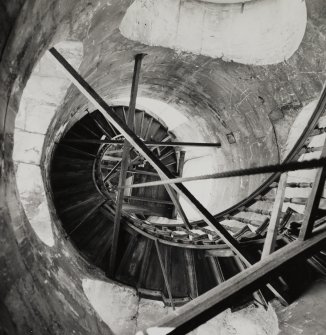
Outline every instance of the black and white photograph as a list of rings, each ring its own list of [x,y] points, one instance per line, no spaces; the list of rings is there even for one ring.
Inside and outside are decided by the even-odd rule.
[[[326,0],[0,0],[0,335],[326,335]]]

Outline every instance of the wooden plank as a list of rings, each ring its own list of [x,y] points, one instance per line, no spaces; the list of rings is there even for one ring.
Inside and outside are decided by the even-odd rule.
[[[210,266],[212,270],[215,280],[216,280],[216,284],[218,285],[225,281],[223,273],[218,258],[210,257],[208,257],[208,260],[210,264]]]
[[[326,170],[325,165],[317,170],[313,186],[305,208],[303,223],[302,224],[299,235],[299,240],[305,241],[310,235],[313,229],[314,222],[318,208],[321,197],[324,189],[326,177]],[[321,154],[321,158],[326,158],[326,140],[325,138],[323,149]]]
[[[151,250],[152,250],[153,241],[147,238],[145,250],[144,252],[143,259],[140,271],[140,275],[137,284],[137,289],[139,289],[143,284],[147,274],[149,265],[150,258],[152,254]]]
[[[271,216],[267,231],[267,233],[263,249],[262,256],[260,257],[265,258],[274,251],[277,237],[280,219],[281,218],[282,208],[284,202],[284,198],[286,186],[287,178],[287,172],[281,175],[277,190],[276,197],[273,207]]]
[[[253,293],[253,297],[256,302],[261,305],[267,310],[268,306],[268,304],[263,295],[261,291],[259,290],[254,292]],[[234,258],[235,261],[240,271],[240,272],[245,270],[246,268],[246,266],[245,266],[237,255],[235,255]]]
[[[153,147],[213,147],[217,148],[221,147],[221,143],[216,142],[216,143],[194,142],[167,142],[147,141],[143,141],[143,142],[146,146]],[[87,139],[66,139],[61,142],[66,143],[79,143],[104,144],[123,144],[124,142],[120,140],[107,140]]]
[[[178,166],[178,170],[177,175],[182,178],[184,166],[185,160],[185,151],[180,151],[179,153]],[[176,206],[173,211],[172,218],[176,218],[177,216],[177,211]],[[177,194],[177,198],[179,201],[179,197]]]
[[[110,256],[109,269],[109,273],[113,278],[116,268],[116,262],[119,243],[119,238],[121,219],[124,196],[125,190],[119,188],[117,197],[116,206],[115,216],[114,221],[113,238],[111,251]],[[133,128],[133,122],[134,118],[138,86],[140,74],[141,64],[144,54],[137,54],[135,57],[135,61],[131,92],[130,102],[128,112],[127,121],[127,125],[129,128]],[[131,144],[125,139],[121,162],[121,166],[119,182],[119,186],[122,186],[126,184],[127,171],[129,167],[130,163],[130,154]]]
[[[194,299],[199,296],[198,295],[198,290],[197,277],[195,267],[194,251],[190,249],[184,249],[185,260],[186,264],[187,273],[189,285],[190,295],[191,298]]]
[[[171,331],[167,334],[185,334],[196,328],[213,317],[231,306],[232,302],[236,299],[239,294],[248,293],[253,292],[270,280],[271,277],[275,277],[278,273],[294,260],[301,259],[318,250],[325,247],[326,237],[326,229],[325,225],[315,230],[311,238],[305,241],[295,241],[274,252],[274,253],[240,273],[188,303],[172,313],[158,324],[157,327],[171,327]]]
[[[162,179],[172,179],[174,176],[147,147],[126,125],[122,123],[119,117],[92,88],[73,68],[55,48],[50,48],[50,53],[58,64],[60,64],[67,76],[74,84],[99,110],[114,126],[131,144],[154,168],[160,175]],[[197,211],[205,222],[220,235],[223,240],[246,264],[250,265],[250,263],[245,255],[244,255],[239,243],[235,240],[223,226],[215,220],[214,216],[194,197],[184,185],[180,184],[173,184],[172,187],[189,202],[193,209]]]
[[[160,251],[158,241],[157,239],[154,240],[158,257],[162,272],[165,284],[167,290],[171,305],[173,309],[174,311],[175,309],[175,308],[173,300],[170,286],[165,268],[163,262]]]

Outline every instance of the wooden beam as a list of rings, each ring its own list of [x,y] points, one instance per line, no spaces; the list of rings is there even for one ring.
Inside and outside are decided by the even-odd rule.
[[[141,266],[140,273],[137,284],[137,289],[141,288],[141,287],[144,283],[144,281],[148,272],[148,269],[150,260],[152,253],[152,248],[153,242],[151,239],[147,239],[146,244],[146,246],[143,255],[143,260]]]
[[[184,211],[181,205],[177,196],[177,194],[173,188],[168,185],[165,185],[165,188],[171,199],[174,205],[174,207],[179,214],[184,224],[188,230],[192,229],[192,228]]]
[[[168,294],[172,308],[175,310],[175,308],[172,295],[170,286],[167,275],[164,265],[161,255],[159,247],[159,244],[157,239],[155,239],[155,245],[158,257],[162,272],[165,284]]]
[[[213,179],[222,179],[243,176],[248,176],[260,174],[275,173],[282,173],[290,171],[304,170],[318,168],[326,166],[326,157],[322,157],[318,159],[314,159],[299,161],[292,161],[288,163],[277,164],[243,169],[234,170],[230,171],[220,172],[210,174],[188,177],[176,178],[172,176],[171,178],[159,181],[154,181],[142,183],[134,184],[127,187],[129,188],[140,188],[164,185],[171,185],[194,181]],[[300,204],[303,204],[303,198],[292,198]],[[284,201],[289,201],[294,203],[290,198]],[[261,197],[258,193],[255,197]],[[271,198],[270,200],[275,200]]]
[[[275,199],[270,220],[267,231],[267,235],[265,241],[261,258],[265,258],[274,251],[279,228],[279,224],[281,217],[282,209],[284,201],[284,198],[287,180],[287,173],[281,174],[281,176],[279,181]]]
[[[255,301],[261,305],[267,310],[268,306],[268,304],[265,299],[265,298],[260,290],[256,290],[258,291],[253,292],[253,297]],[[246,266],[245,266],[237,255],[235,255],[234,258],[235,261],[240,271],[240,272],[245,270],[246,268]]]
[[[221,147],[221,143],[214,143],[192,142],[167,142],[147,141],[143,141],[143,142],[146,146],[153,147],[215,147],[219,148]],[[87,139],[66,139],[61,142],[66,143],[79,143],[104,144],[124,144],[124,142],[120,140],[107,140]]]
[[[316,215],[319,205],[322,194],[324,189],[326,177],[326,167],[324,166],[317,170],[313,186],[311,191],[305,208],[304,217],[299,235],[299,239],[303,241],[307,239],[310,235],[312,231]],[[326,140],[325,138],[323,149],[321,154],[321,158],[326,158]]]
[[[180,177],[182,177],[183,173],[183,171],[185,160],[185,151],[180,151],[179,154],[178,162],[177,175]],[[173,211],[172,217],[175,218],[177,217],[177,213],[176,206]],[[177,194],[177,198],[179,201],[179,197]]]
[[[113,278],[116,268],[116,261],[118,249],[121,218],[123,201],[124,197],[124,189],[119,188],[117,197],[113,233],[113,237],[111,251],[110,256],[109,269],[109,273]],[[132,82],[130,102],[128,111],[127,124],[128,128],[133,128],[133,122],[134,118],[138,86],[140,74],[141,64],[144,54],[137,54],[135,57],[135,61],[133,77]],[[127,173],[130,163],[130,154],[131,144],[125,139],[121,162],[121,166],[119,182],[119,186],[125,185],[126,181]]]
[[[315,230],[311,238],[305,241],[295,241],[274,252],[274,253],[221,284],[181,307],[162,320],[156,327],[171,327],[171,331],[167,334],[185,334],[196,328],[216,315],[222,312],[227,308],[231,306],[239,294],[248,293],[252,293],[263,285],[276,275],[290,263],[295,260],[307,257],[312,253],[321,248],[325,248],[326,236],[326,225]]]

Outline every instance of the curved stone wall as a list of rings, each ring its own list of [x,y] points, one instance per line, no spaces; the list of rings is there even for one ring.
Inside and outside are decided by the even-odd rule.
[[[1,246],[0,299],[0,322],[2,329],[11,334],[64,334],[68,328],[70,333],[83,334],[111,334],[110,330],[92,307],[83,290],[82,279],[92,277],[104,279],[102,274],[80,259],[69,242],[63,239],[54,211],[49,201],[50,213],[55,223],[53,248],[49,248],[37,238],[23,209],[16,186],[16,176],[12,157],[15,120],[24,88],[37,62],[48,48],[61,40],[69,39],[83,41],[85,56],[79,70],[107,101],[129,96],[133,64],[133,55],[138,52],[149,53],[144,62],[140,96],[160,100],[180,110],[186,115],[201,119],[211,126],[210,130],[221,140],[228,169],[277,162],[280,148],[286,143],[284,135],[303,106],[317,97],[325,78],[326,42],[323,20],[326,9],[323,0],[315,0],[307,3],[308,19],[306,34],[297,52],[285,62],[269,66],[249,66],[176,51],[159,47],[153,47],[129,40],[120,34],[119,26],[132,1],[127,0],[106,2],[100,1],[41,1],[26,2],[11,0],[1,2],[0,21],[4,28],[0,30],[0,76],[2,85],[0,91],[0,143],[1,179],[0,188],[1,210],[0,239]],[[45,144],[45,152],[56,133],[89,105],[74,88],[69,88],[63,106],[54,116]],[[233,180],[232,192],[235,200],[245,197],[254,188],[258,186],[265,177]]]

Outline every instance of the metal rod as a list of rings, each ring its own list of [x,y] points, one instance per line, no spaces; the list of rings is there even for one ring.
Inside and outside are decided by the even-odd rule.
[[[110,257],[109,268],[109,274],[113,277],[115,272],[116,266],[116,261],[118,249],[119,239],[120,226],[121,222],[122,208],[124,196],[124,190],[120,188],[118,191],[114,221],[113,234],[113,238]],[[130,102],[128,111],[127,122],[127,126],[131,129],[133,128],[133,124],[135,111],[136,101],[137,96],[139,79],[140,75],[141,64],[144,54],[137,54],[135,57],[135,61],[133,77],[132,82]],[[121,166],[119,182],[120,187],[126,184],[127,171],[130,165],[130,154],[131,144],[125,139],[121,162]]]
[[[219,148],[221,147],[221,143],[214,143],[192,142],[167,142],[147,141],[143,141],[144,144],[148,146],[161,147],[215,147]],[[62,141],[65,143],[81,143],[102,144],[124,144],[124,141],[118,140],[107,140],[87,139],[66,139]]]
[[[326,165],[326,157],[318,159],[314,159],[297,162],[297,161],[292,162],[283,164],[267,165],[267,166],[251,168],[211,174],[198,176],[179,178],[171,178],[164,180],[141,183],[130,185],[126,185],[125,188],[135,188],[156,186],[165,185],[170,185],[193,181],[212,179],[218,179],[234,177],[261,174],[267,173],[284,172],[302,170],[309,169],[318,168],[322,167]]]
[[[306,240],[312,232],[317,210],[319,206],[320,200],[324,189],[326,176],[326,167],[324,166],[317,170],[313,186],[305,208],[304,217],[300,231],[299,236],[299,240]],[[321,154],[321,158],[326,158],[326,140],[325,138],[323,149]]]

